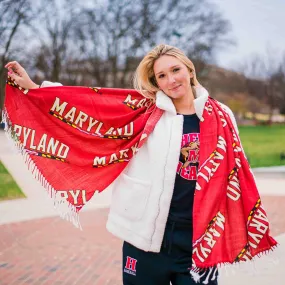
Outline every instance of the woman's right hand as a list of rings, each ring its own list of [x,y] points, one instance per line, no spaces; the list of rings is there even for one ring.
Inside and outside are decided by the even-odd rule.
[[[30,78],[25,69],[16,61],[14,61],[7,63],[4,67],[8,69],[8,75],[21,87],[25,89],[32,89],[39,88],[40,86],[33,82]]]

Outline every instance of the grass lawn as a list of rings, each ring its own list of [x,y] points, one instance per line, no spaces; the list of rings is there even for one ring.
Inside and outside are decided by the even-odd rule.
[[[0,201],[3,200],[8,200],[12,199],[21,198],[25,197],[25,196],[22,192],[19,187],[16,183],[13,178],[8,172],[7,170],[1,162],[0,160]]]
[[[239,128],[241,141],[246,154],[249,159],[251,167],[274,166],[285,165],[285,160],[281,161],[280,158],[280,153],[283,152],[285,153],[285,125],[274,125],[270,126],[240,126]]]

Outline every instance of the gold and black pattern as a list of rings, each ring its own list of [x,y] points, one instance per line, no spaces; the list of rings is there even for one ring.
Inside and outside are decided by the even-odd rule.
[[[51,110],[50,109],[49,113],[60,120],[69,125],[73,127],[73,128],[77,128],[79,129],[77,126],[63,117],[57,114]]]
[[[245,246],[237,256],[234,261],[235,262],[239,262],[241,259],[246,253],[247,251],[248,253],[249,246],[247,243]]]
[[[235,142],[232,144],[232,145],[234,151],[236,147],[238,150],[238,152],[241,147],[240,145]]]
[[[138,107],[134,105],[127,102],[124,102],[122,103],[126,105],[133,110],[137,110],[138,108]]]
[[[230,181],[233,176],[238,170],[237,166],[235,166],[231,171],[228,177],[228,181]]]
[[[255,212],[260,206],[261,204],[261,199],[259,198],[256,203],[252,210],[251,210],[249,215],[248,218],[248,222],[252,219]]]
[[[100,91],[101,88],[99,87],[89,87],[89,88],[99,94],[101,94]]]
[[[208,160],[209,160],[214,157],[216,156],[217,152],[217,150],[214,150],[209,156]]]
[[[25,94],[27,94],[29,90],[30,89],[25,89],[21,87],[14,81],[12,79],[10,76],[7,76],[7,78],[6,83],[11,86],[16,88],[23,92]]]
[[[93,165],[93,168],[100,168],[105,167],[109,165],[120,163],[124,162],[128,162],[130,160],[128,159],[118,159],[120,160],[116,160],[110,163],[103,164],[99,165]]]
[[[34,156],[39,156],[45,158],[51,159],[63,162],[68,162],[65,159],[58,157],[57,156],[46,153],[36,151],[32,150],[27,150],[29,154],[36,155]]]
[[[217,215],[215,216],[214,217],[209,223],[205,231],[205,235],[207,233],[212,226],[216,221],[217,219]]]
[[[210,155],[209,158],[211,158],[215,156],[216,156],[217,150],[213,151]]]
[[[115,135],[103,135],[103,138],[114,139],[120,139],[127,140],[131,138],[130,136]]]

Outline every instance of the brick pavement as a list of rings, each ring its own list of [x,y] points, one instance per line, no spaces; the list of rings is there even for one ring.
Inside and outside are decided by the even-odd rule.
[[[72,224],[59,218],[46,218],[23,222],[8,224],[0,226],[0,285],[6,285],[38,284],[41,285],[71,285],[75,284],[86,285],[115,285],[122,284],[121,277],[121,241],[107,232],[105,225],[108,213],[108,209],[101,209],[81,213],[81,223],[83,227],[83,231],[76,229]],[[263,203],[268,213],[271,223],[273,237],[285,232],[285,218],[284,214],[285,196],[267,196],[262,198]]]
[[[0,226],[0,285],[41,284],[47,285],[74,284],[80,284],[84,285],[93,284],[104,285],[110,284],[114,285],[121,284],[121,246],[122,242],[107,232],[105,225],[107,217],[108,209],[92,211],[81,213],[81,222],[84,229],[83,231],[78,230],[70,223],[59,218],[47,218],[34,220],[26,222],[8,224]]]

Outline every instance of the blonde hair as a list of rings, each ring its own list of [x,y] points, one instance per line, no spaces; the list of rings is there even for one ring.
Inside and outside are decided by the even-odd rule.
[[[190,73],[193,72],[193,78],[191,78],[191,84],[194,96],[195,96],[195,90],[193,87],[200,85],[196,77],[195,69],[194,65],[190,59],[179,49],[170,45],[160,44],[153,49],[148,53],[147,53],[138,66],[134,75],[133,81],[133,85],[135,89],[145,97],[155,100],[155,95],[158,90],[160,90],[156,82],[155,76],[153,68],[155,61],[159,58],[164,55],[172,56],[176,58],[182,62],[188,69]]]

